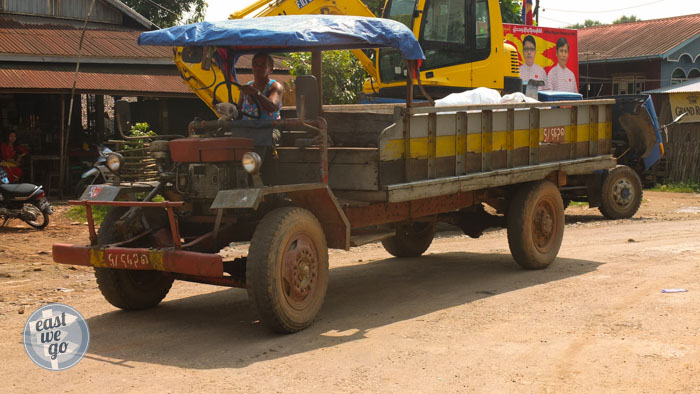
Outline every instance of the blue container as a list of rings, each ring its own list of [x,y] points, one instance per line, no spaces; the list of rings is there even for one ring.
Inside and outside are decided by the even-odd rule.
[[[562,91],[538,91],[538,100],[542,102],[561,101],[583,100],[582,94]]]

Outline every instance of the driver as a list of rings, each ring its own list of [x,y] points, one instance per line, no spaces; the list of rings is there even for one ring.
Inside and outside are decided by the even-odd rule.
[[[253,56],[252,65],[254,80],[245,85],[240,85],[240,94],[238,102],[239,106],[244,114],[259,115],[259,120],[265,120],[280,119],[280,110],[282,106],[283,86],[279,83],[269,77],[273,69],[273,59],[269,54],[263,53],[258,53]],[[243,115],[242,119],[245,120],[255,119],[249,116]],[[262,107],[262,111],[258,108],[258,104]]]

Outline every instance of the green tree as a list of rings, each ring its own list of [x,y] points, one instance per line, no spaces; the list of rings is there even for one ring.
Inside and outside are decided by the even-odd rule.
[[[375,16],[379,16],[378,17],[382,15],[382,10],[384,6],[385,2],[385,0],[362,0],[365,4]]]
[[[522,23],[521,4],[522,2],[519,0],[499,0],[503,23],[513,23],[517,24]]]
[[[634,15],[626,16],[624,15],[612,22],[612,24],[616,24],[634,22],[641,21],[641,19],[639,19]]]
[[[185,23],[191,23],[203,21],[206,12],[207,4],[207,0],[122,0],[122,2],[158,26],[163,28]]]
[[[603,25],[600,21],[588,19],[582,24],[578,23],[574,25],[570,25],[566,27],[568,28],[573,29],[579,29],[589,27]]]
[[[364,80],[367,76],[359,62],[350,51],[325,51],[322,58],[323,78],[322,82],[323,86],[323,104],[348,104],[357,102],[357,95],[361,91]],[[292,76],[306,75],[311,74],[311,53],[291,53],[284,63],[289,69]]]

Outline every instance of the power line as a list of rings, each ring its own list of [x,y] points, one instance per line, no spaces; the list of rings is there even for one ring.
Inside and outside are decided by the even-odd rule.
[[[571,13],[577,13],[598,14],[614,12],[629,10],[649,5],[663,2],[664,0],[658,0],[654,1],[648,3],[636,5],[636,6],[610,10],[600,11],[580,11],[566,10],[551,8],[547,7],[542,9],[543,12],[548,10],[560,12]]]
[[[152,0],[145,0],[148,2],[165,11],[177,16],[180,16],[177,13],[157,3]]]

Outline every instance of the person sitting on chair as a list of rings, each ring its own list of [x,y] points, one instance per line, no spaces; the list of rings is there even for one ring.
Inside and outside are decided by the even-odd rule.
[[[2,159],[2,165],[6,172],[11,183],[15,183],[18,182],[22,175],[22,170],[19,165],[22,157],[26,155],[28,151],[16,143],[17,137],[16,132],[12,131],[8,134],[7,141],[0,144],[0,151]]]

